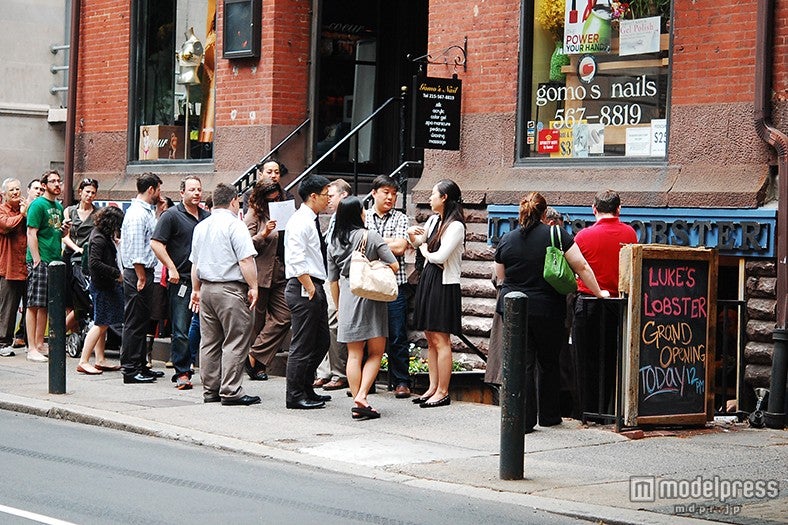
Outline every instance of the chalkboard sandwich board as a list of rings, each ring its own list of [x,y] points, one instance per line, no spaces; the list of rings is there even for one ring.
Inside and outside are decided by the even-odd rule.
[[[657,425],[702,425],[713,418],[713,389],[718,255],[715,250],[657,245],[626,245],[620,252],[620,291],[629,297],[624,333],[624,423],[628,426]]]

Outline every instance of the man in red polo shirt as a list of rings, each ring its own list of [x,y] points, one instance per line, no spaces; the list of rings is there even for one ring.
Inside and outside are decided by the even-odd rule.
[[[616,354],[616,343],[618,316],[615,305],[597,300],[582,280],[578,278],[578,292],[574,307],[574,319],[572,331],[572,339],[577,358],[580,393],[580,411],[612,413],[614,405]],[[604,190],[596,194],[593,207],[596,223],[582,230],[575,237],[575,242],[590,265],[601,288],[608,291],[611,297],[618,297],[619,253],[622,245],[638,242],[634,228],[619,221],[621,206],[619,194],[612,190]],[[600,327],[604,317],[604,341],[600,335]],[[600,388],[605,395],[600,409],[599,401]],[[600,351],[603,357],[604,372],[599,367]]]

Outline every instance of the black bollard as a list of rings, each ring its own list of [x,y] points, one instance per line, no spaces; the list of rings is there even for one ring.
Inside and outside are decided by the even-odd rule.
[[[49,264],[47,277],[48,285],[48,312],[50,337],[49,338],[49,394],[66,394],[66,374],[65,363],[66,359],[65,346],[66,337],[65,316],[65,303],[64,299],[66,278],[65,274],[66,264],[61,261],[54,261]]]
[[[784,329],[775,329],[773,333],[774,346],[772,358],[771,379],[769,394],[768,407],[764,414],[764,423],[768,428],[777,429],[782,429],[785,427],[786,417],[785,409],[786,399],[786,379],[788,371],[788,349],[785,348],[788,341],[788,331]]]
[[[524,413],[524,371],[527,324],[527,296],[520,292],[510,292],[504,298],[503,331],[502,387],[500,398],[501,414],[500,459],[499,473],[500,479],[507,480],[523,479],[525,444],[524,432],[525,428]]]

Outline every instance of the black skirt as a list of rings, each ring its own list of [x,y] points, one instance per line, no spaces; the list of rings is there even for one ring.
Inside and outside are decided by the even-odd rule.
[[[416,291],[415,302],[414,329],[420,330],[456,334],[462,334],[461,315],[461,292],[459,284],[443,285],[442,280],[443,270],[434,264],[427,263],[422,271]]]

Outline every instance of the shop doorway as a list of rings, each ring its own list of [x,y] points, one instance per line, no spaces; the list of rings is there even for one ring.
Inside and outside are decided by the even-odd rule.
[[[743,364],[745,311],[744,290],[745,275],[744,268],[744,259],[720,257],[718,270],[716,335],[714,398],[715,413],[720,414],[735,412],[748,406],[751,402],[753,394],[745,389],[743,380],[744,368]]]
[[[310,94],[313,126],[312,162],[327,153],[360,122],[370,115],[389,98],[399,96],[401,86],[409,86],[416,67],[406,56],[418,57],[426,54],[428,13],[428,0],[399,0],[395,2],[379,0],[316,0],[317,34],[313,40],[315,61],[315,82]],[[400,162],[400,121],[399,106],[393,103],[353,138],[337,149],[320,167],[320,173],[348,177],[356,168],[362,177],[390,173]],[[406,159],[413,160],[413,152],[406,152]]]

